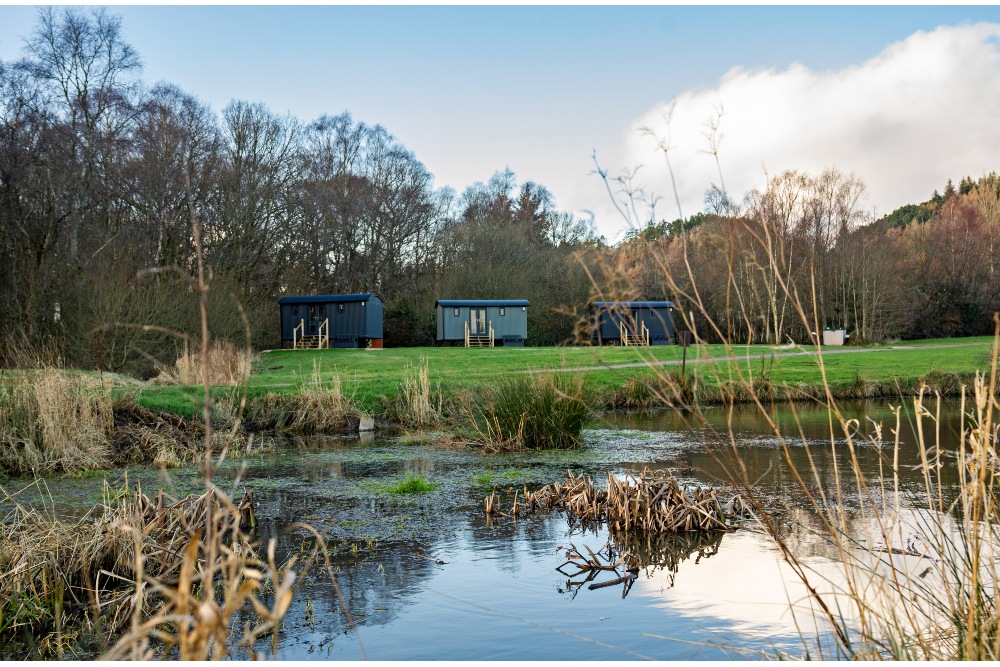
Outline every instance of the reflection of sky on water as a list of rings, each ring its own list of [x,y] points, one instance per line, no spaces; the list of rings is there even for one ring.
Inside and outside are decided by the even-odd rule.
[[[795,648],[794,631],[756,628],[715,614],[712,607],[697,611],[673,608],[643,589],[635,589],[622,600],[620,586],[601,590],[579,590],[575,596],[565,590],[566,578],[553,569],[565,559],[556,549],[571,542],[597,550],[607,538],[606,533],[566,536],[566,523],[556,516],[494,527],[467,525],[425,553],[447,562],[443,565],[421,562],[405,553],[395,554],[397,568],[416,567],[421,574],[387,584],[395,576],[369,566],[340,583],[353,612],[361,612],[358,630],[370,659],[620,660],[645,656],[661,659],[723,659],[742,656],[716,646],[725,645],[769,650]],[[329,656],[338,659],[360,659],[360,650],[352,636],[340,634],[333,638],[334,649],[328,652],[329,642],[320,629],[298,628],[293,608],[278,657],[286,660]],[[355,585],[374,595],[359,598],[350,591]],[[678,579],[678,587],[691,573],[682,566]],[[695,570],[711,565],[715,556],[701,561]],[[685,642],[666,641],[661,636],[684,638]],[[315,644],[325,641],[321,656]]]
[[[696,563],[691,559],[681,564],[675,577],[664,571],[653,571],[637,580],[633,593],[654,599],[656,606],[670,613],[708,620],[721,626],[749,636],[783,638],[796,637],[796,622],[803,631],[814,632],[816,628],[807,609],[806,590],[798,577],[784,561],[772,541],[762,534],[744,531],[725,536],[717,553]],[[836,569],[832,560],[822,556],[804,558],[804,563],[824,576],[836,577]],[[789,602],[796,602],[799,611],[793,616]],[[784,646],[801,647],[785,639]]]

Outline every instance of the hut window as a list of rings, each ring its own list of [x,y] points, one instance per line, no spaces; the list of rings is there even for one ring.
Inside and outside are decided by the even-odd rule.
[[[344,304],[342,303],[340,304],[338,304],[338,312],[339,314],[343,314],[345,309]]]
[[[526,306],[522,306],[522,312],[526,312]]]
[[[453,315],[453,316],[458,317],[460,314],[460,309],[458,308],[454,308]]]
[[[499,316],[505,316],[506,312],[504,307],[500,307],[499,310]]]
[[[291,311],[293,315],[297,315],[298,313],[298,306],[292,306]]]

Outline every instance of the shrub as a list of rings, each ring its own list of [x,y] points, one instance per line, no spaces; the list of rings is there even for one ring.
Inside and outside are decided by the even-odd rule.
[[[548,374],[524,375],[502,377],[492,388],[466,408],[469,423],[477,435],[473,438],[488,452],[510,451],[523,448],[534,449],[554,449],[578,447],[581,443],[581,432],[589,417],[590,411],[587,403],[584,383],[580,376]]]

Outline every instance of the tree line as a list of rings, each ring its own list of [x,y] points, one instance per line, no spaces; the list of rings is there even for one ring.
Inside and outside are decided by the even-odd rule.
[[[536,343],[558,343],[572,335],[572,318],[554,313],[558,304],[587,298],[587,283],[572,255],[596,242],[585,223],[557,209],[550,192],[538,183],[518,181],[508,168],[460,193],[436,187],[426,167],[385,128],[356,120],[347,112],[304,122],[255,102],[233,100],[219,113],[172,83],[145,84],[139,54],[123,38],[120,19],[105,12],[44,7],[19,61],[0,63],[0,285],[0,332],[8,348],[51,348],[68,363],[149,373],[157,362],[169,361],[183,344],[163,331],[166,327],[197,334],[197,310],[188,279],[196,271],[191,220],[200,222],[205,260],[212,273],[212,328],[218,335],[243,340],[242,307],[255,347],[273,345],[278,337],[276,299],[284,294],[379,292],[386,300],[386,345],[432,344],[435,332],[433,303],[436,298],[528,297],[539,313],[529,334]]]
[[[672,296],[689,311],[697,301],[706,316],[721,327],[716,333],[703,322],[699,332],[707,339],[780,344],[807,342],[815,329],[846,328],[855,343],[872,343],[893,340],[993,334],[992,314],[1000,310],[1000,180],[995,172],[977,179],[965,177],[956,189],[949,180],[942,194],[935,192],[927,202],[906,205],[877,220],[870,207],[865,184],[855,176],[830,168],[817,176],[791,170],[771,177],[737,203],[714,189],[706,199],[713,211],[670,222],[662,221],[637,227],[615,251],[624,255],[613,266],[636,265],[637,292]]]
[[[386,300],[385,345],[432,345],[435,337],[434,301],[439,298],[530,298],[529,343],[547,345],[573,341],[584,331],[587,303],[599,299],[672,299],[687,313],[697,301],[721,330],[698,329],[703,338],[748,342],[805,342],[812,327],[846,327],[856,342],[991,333],[990,314],[999,309],[1000,181],[995,174],[945,185],[944,192],[878,219],[871,213],[865,185],[855,176],[830,169],[818,175],[787,170],[738,201],[715,187],[708,189],[705,212],[669,222],[639,211],[651,198],[633,190],[628,175],[611,180],[598,168],[612,198],[635,229],[620,244],[608,245],[583,221],[558,209],[550,191],[505,169],[461,192],[436,187],[425,165],[385,128],[356,120],[347,111],[305,122],[256,102],[234,100],[218,112],[172,83],[146,84],[138,52],[123,39],[120,19],[105,12],[43,7],[20,60],[0,63],[0,350],[9,364],[19,350],[46,350],[68,364],[148,375],[184,348],[167,328],[197,336],[200,316],[189,279],[197,272],[192,221],[202,226],[202,249],[211,273],[211,323],[214,334],[242,342],[247,321],[253,347],[273,346],[279,337],[276,299],[285,294],[379,292]],[[808,329],[795,313],[796,304],[809,314]]]

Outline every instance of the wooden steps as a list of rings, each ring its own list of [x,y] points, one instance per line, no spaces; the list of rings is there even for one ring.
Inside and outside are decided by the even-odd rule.
[[[324,346],[324,338],[321,336],[309,336],[296,340],[295,349],[322,349]]]
[[[623,339],[623,344],[629,346],[645,346],[648,344],[644,336],[638,335],[627,334]]]
[[[477,336],[469,335],[467,345],[469,347],[492,347],[492,342],[490,336],[487,335],[483,336]]]

